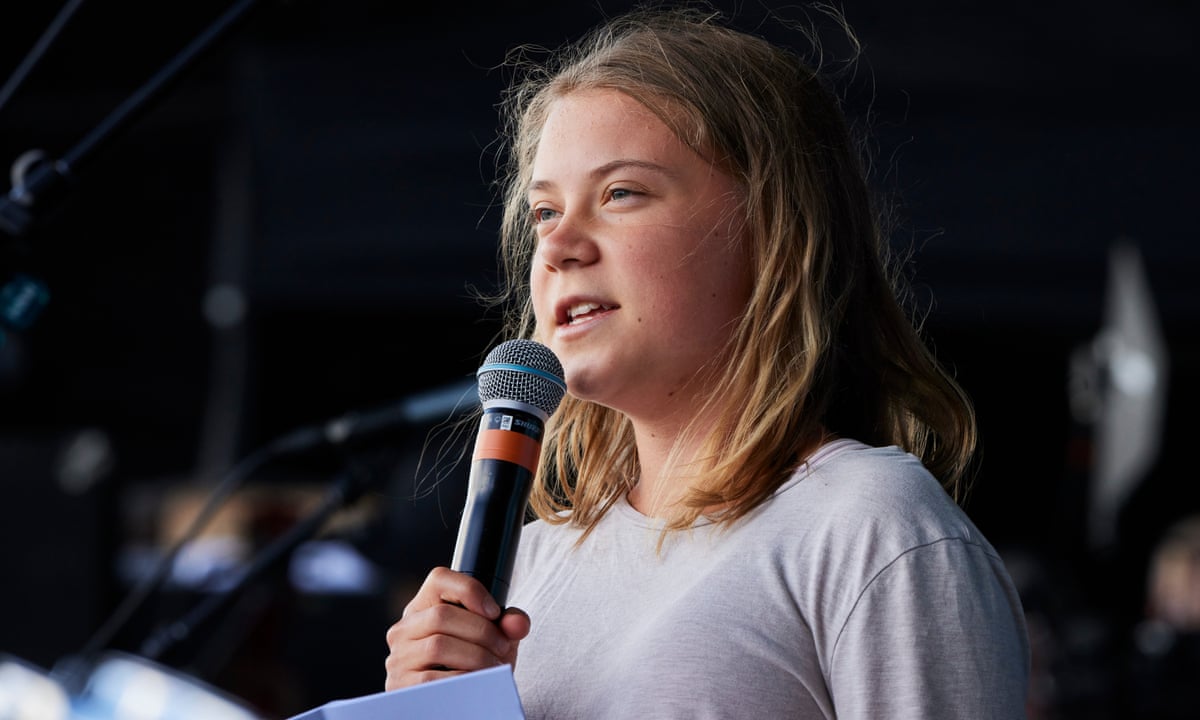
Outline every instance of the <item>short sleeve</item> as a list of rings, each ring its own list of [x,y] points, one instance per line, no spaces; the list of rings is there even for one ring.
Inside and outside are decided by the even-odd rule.
[[[1024,718],[1029,668],[1029,650],[1020,600],[999,559],[990,548],[960,539],[943,539],[908,550],[876,574],[856,600],[836,639],[829,668],[829,686],[840,720],[854,720],[874,718],[935,720],[957,718],[976,720],[1013,720]]]

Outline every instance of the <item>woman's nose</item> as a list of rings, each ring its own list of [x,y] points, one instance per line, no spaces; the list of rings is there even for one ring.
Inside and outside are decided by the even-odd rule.
[[[538,257],[548,271],[555,272],[575,266],[584,266],[595,262],[599,257],[599,249],[594,234],[594,229],[587,219],[578,215],[563,214],[555,223],[553,228],[538,239]]]

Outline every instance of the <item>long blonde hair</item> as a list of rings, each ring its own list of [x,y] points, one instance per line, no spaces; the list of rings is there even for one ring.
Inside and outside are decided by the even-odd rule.
[[[629,95],[658,115],[684,142],[736,179],[744,193],[746,247],[757,283],[719,365],[713,393],[700,416],[718,419],[706,436],[688,493],[667,518],[667,529],[687,528],[708,508],[720,505],[719,521],[739,519],[772,494],[827,434],[852,437],[873,445],[897,445],[919,456],[956,499],[975,444],[974,415],[968,398],[931,356],[899,302],[862,161],[835,96],[797,55],[760,38],[726,27],[714,13],[682,9],[635,12],[613,19],[561,53],[556,65],[530,67],[505,99],[508,168],[503,181],[505,206],[500,249],[506,273],[507,334],[528,337],[535,331],[527,281],[536,244],[526,197],[533,158],[548,109],[557,98],[582,89],[613,89]],[[638,459],[630,422],[617,411],[567,396],[547,428],[540,479],[531,496],[531,508],[550,522],[571,522],[589,530],[638,477]]]

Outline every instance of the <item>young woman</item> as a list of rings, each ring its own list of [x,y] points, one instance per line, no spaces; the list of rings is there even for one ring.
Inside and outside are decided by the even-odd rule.
[[[1022,718],[1029,656],[1020,601],[998,555],[954,502],[975,443],[970,402],[928,353],[895,297],[861,161],[836,100],[813,71],[789,52],[691,10],[633,13],[610,21],[511,94],[511,160],[502,243],[515,295],[512,333],[548,344],[564,365],[569,393],[548,426],[540,481],[530,502],[540,518],[524,529],[508,610],[501,610],[477,581],[443,568],[434,570],[389,634],[388,689],[510,662],[529,718]]]

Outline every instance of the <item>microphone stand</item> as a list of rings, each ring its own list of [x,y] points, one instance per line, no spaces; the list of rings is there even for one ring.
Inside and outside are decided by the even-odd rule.
[[[233,602],[239,593],[277,563],[286,558],[303,542],[315,536],[336,511],[355,502],[372,483],[373,474],[361,468],[352,468],[341,471],[315,511],[270,543],[246,566],[237,573],[229,590],[212,593],[181,618],[158,628],[140,646],[139,655],[156,662],[168,651],[190,638],[199,627]]]
[[[37,207],[60,197],[80,166],[94,154],[104,143],[138,118],[159,95],[221,37],[249,12],[261,0],[239,0],[122,103],[80,141],[59,159],[35,162],[0,202],[0,229],[15,237],[23,236],[31,227]]]
[[[372,410],[348,413],[327,422],[303,427],[284,434],[240,461],[225,474],[196,516],[149,573],[135,586],[105,623],[97,630],[80,651],[58,661],[53,674],[67,687],[80,690],[93,661],[113,641],[170,573],[176,557],[201,531],[230,496],[244,486],[250,477],[272,461],[324,447],[337,448],[351,446],[357,441],[394,429],[447,420],[471,410],[479,405],[476,387],[474,382],[452,384],[405,397],[401,401]],[[325,518],[338,508],[336,503],[349,504],[366,488],[348,486],[354,478],[345,476],[353,471],[343,471],[321,508]],[[297,527],[293,532],[301,541],[319,530],[320,518],[313,518],[305,527]],[[293,546],[280,548],[276,553],[285,554],[299,543],[287,540]],[[222,608],[215,606],[202,612],[211,615]],[[189,635],[195,623],[189,622],[183,629]],[[150,647],[151,651],[160,654],[167,648]],[[259,575],[266,567],[253,571]],[[240,585],[252,578],[238,580]],[[169,632],[163,628],[158,634]]]
[[[261,0],[239,0],[216,20],[59,159],[43,159],[41,150],[24,152],[13,165],[13,186],[5,196],[0,197],[0,235],[6,234],[15,240],[24,237],[31,229],[38,211],[61,199],[66,189],[74,180],[80,167],[107,141],[134,121],[189,67],[247,14]],[[49,290],[39,279],[24,275],[19,275],[7,282],[0,278],[0,344],[4,343],[3,328],[27,330],[49,299]],[[22,67],[12,84],[4,88],[5,100],[15,87],[21,73],[29,70]]]

